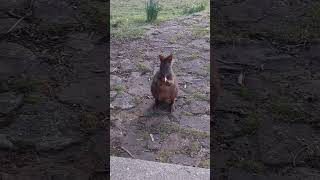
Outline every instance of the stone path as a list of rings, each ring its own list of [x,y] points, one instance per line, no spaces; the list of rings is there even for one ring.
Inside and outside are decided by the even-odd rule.
[[[139,180],[143,179],[166,180],[178,180],[182,179],[187,180],[210,180],[210,173],[209,169],[200,168],[196,168],[188,166],[175,165],[166,163],[160,163],[156,162],[125,158],[117,157],[111,157],[110,164],[111,164],[110,177],[111,180]]]
[[[219,69],[223,84],[224,91],[216,106],[216,121],[212,135],[212,147],[213,165],[217,179],[288,179],[292,180],[305,179],[319,179],[319,149],[320,134],[319,129],[319,94],[317,90],[319,86],[319,43],[316,27],[316,23],[310,24],[311,20],[307,14],[312,12],[311,8],[319,7],[316,1],[264,1],[254,0],[229,2],[223,0],[215,3],[216,13],[215,35],[212,39],[215,43],[213,50],[215,57],[218,61]],[[309,33],[305,32],[307,26]]]
[[[30,1],[0,1],[0,89],[0,179],[79,179],[97,178],[96,170],[104,168],[106,151],[105,130],[101,123],[105,116],[107,98],[106,89],[106,54],[107,42],[101,43],[105,34],[98,31],[92,31],[89,24],[81,24],[92,20],[82,16],[88,12],[79,4],[69,1],[56,1],[52,0],[34,1],[33,16],[27,16],[7,35],[8,30],[23,16],[27,13]],[[102,7],[105,3],[94,1]],[[83,19],[80,23],[78,19]]]
[[[112,39],[111,48],[111,60],[110,64],[111,78],[111,125],[112,154],[118,155],[126,157],[131,155],[135,158],[140,159],[173,163],[192,166],[197,166],[209,168],[210,152],[209,154],[210,116],[210,74],[209,18],[209,14],[196,14],[191,16],[180,18],[162,23],[158,26],[149,26],[143,38],[122,43]],[[174,61],[173,68],[178,80],[180,89],[176,104],[176,111],[171,115],[165,111],[153,112],[150,108],[154,102],[150,90],[151,81],[153,76],[159,67],[159,54],[163,52],[165,55],[174,52]]]

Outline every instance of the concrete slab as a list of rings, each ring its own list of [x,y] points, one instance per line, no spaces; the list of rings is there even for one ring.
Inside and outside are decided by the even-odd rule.
[[[210,170],[208,169],[191,167],[189,166],[184,166],[173,164],[155,162],[128,158],[116,157],[110,157],[110,179],[113,180],[210,180]]]

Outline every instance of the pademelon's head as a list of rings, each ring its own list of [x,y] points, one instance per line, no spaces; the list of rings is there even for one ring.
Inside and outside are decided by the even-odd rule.
[[[160,77],[159,77],[161,81],[166,82],[167,82],[173,79],[172,74],[172,68],[173,54],[168,55],[170,56],[165,57],[161,55],[159,55],[160,61]]]

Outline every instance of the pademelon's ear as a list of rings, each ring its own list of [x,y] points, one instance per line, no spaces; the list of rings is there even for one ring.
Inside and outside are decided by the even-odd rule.
[[[161,55],[159,55],[160,61],[163,61],[164,59],[165,58]]]
[[[166,59],[166,60],[171,61],[172,61],[173,56],[172,52]]]

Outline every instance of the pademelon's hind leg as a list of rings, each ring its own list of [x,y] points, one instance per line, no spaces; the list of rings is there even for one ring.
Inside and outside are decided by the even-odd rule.
[[[158,107],[160,103],[158,99],[155,99],[155,104],[154,102],[153,109],[154,109]]]
[[[175,111],[175,102],[174,104],[175,101],[173,99],[169,105],[170,107],[169,106],[170,110],[170,114],[171,113]]]

